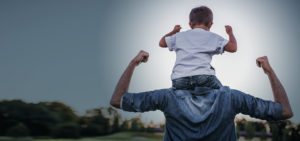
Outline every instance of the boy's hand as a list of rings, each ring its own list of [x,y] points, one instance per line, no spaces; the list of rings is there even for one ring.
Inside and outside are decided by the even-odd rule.
[[[181,28],[181,26],[179,25],[175,25],[175,28],[174,26],[173,32],[176,32],[174,33],[180,32]]]
[[[228,25],[225,26],[225,27],[227,34],[232,34],[232,27]]]

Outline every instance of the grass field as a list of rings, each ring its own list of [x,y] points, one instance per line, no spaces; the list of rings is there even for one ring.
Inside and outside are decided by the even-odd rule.
[[[127,132],[120,132],[122,133],[118,133],[106,136],[96,137],[89,137],[77,139],[24,139],[26,138],[20,139],[15,139],[11,138],[11,139],[0,138],[0,141],[75,141],[73,140],[78,141],[162,141],[163,139],[163,133],[157,133],[151,134],[153,133]],[[260,139],[256,137],[252,139],[248,140],[243,137],[241,137],[237,140],[240,141],[261,141]],[[271,141],[271,139],[269,137],[267,140],[263,140],[266,141]]]
[[[20,139],[0,139],[0,141],[75,141],[73,140],[80,141],[120,141],[118,140],[127,141],[162,141],[163,137],[163,133],[149,133],[131,132],[120,132],[122,133],[118,133],[106,136],[96,137],[91,137],[76,139]]]

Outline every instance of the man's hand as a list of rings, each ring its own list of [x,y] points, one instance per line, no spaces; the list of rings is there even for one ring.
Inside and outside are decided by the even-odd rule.
[[[260,57],[256,59],[256,63],[258,67],[262,67],[263,71],[267,74],[270,74],[272,71],[273,73],[273,71],[269,63],[267,56],[262,56],[264,57]]]
[[[149,53],[142,50],[137,54],[137,55],[132,61],[133,64],[134,62],[135,66],[137,66],[142,62],[146,63],[147,62],[149,57]]]
[[[228,25],[225,26],[225,27],[227,34],[232,34],[232,27]]]
[[[175,25],[173,31],[173,32],[178,33],[176,32],[180,32],[181,28],[181,26],[179,25]]]

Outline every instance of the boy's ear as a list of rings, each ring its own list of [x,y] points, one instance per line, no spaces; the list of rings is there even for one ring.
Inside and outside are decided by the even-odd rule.
[[[212,21],[208,26],[209,29],[212,27],[213,23]]]
[[[190,28],[193,29],[193,27],[191,23],[189,23]]]

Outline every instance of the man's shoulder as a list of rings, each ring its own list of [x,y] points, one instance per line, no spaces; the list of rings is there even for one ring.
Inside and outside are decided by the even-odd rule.
[[[236,93],[245,94],[245,93],[239,90],[230,88],[229,86],[223,86],[218,90],[222,93],[231,93],[229,94],[234,93]]]
[[[231,88],[227,86],[224,86],[222,87],[215,92],[218,97],[221,97],[221,99],[226,99],[230,101],[234,100],[235,99],[239,99],[240,97],[244,97],[245,95],[249,95],[239,90],[233,89],[231,89]]]
[[[222,87],[214,91],[218,94],[225,95],[233,93],[231,92],[236,90],[229,88],[231,87],[226,86],[222,86]]]

